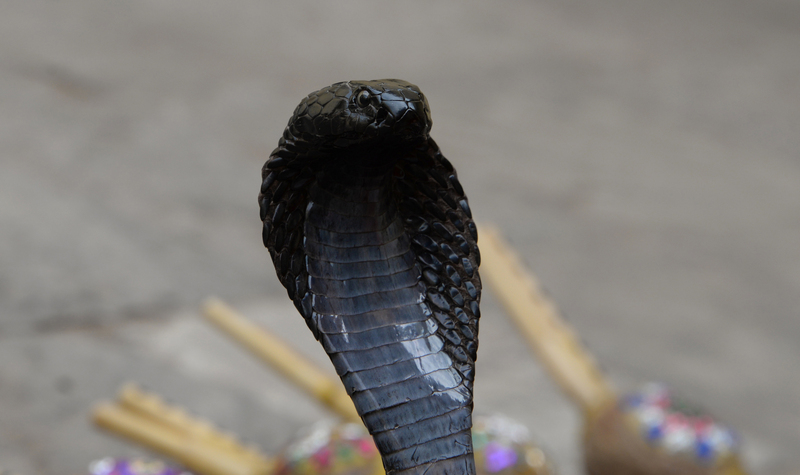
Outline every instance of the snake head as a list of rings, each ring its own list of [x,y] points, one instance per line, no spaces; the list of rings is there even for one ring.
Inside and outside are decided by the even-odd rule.
[[[427,138],[432,124],[428,103],[418,87],[405,81],[394,79],[339,82],[310,94],[297,105],[283,138],[295,143],[302,142],[311,150],[320,150],[341,148],[379,143],[418,142]]]

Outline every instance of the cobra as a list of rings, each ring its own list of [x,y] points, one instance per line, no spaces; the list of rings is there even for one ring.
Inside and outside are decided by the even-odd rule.
[[[430,136],[432,122],[428,102],[417,86],[398,79],[339,82],[308,95],[297,107],[277,146],[264,166],[259,200],[264,244],[268,248],[279,280],[318,341],[322,344],[380,452],[387,474],[475,474],[471,437],[474,365],[477,354],[480,291],[478,237],[466,196],[453,167]]]

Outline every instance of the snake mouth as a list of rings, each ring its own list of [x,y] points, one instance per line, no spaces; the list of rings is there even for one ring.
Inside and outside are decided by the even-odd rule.
[[[405,139],[411,139],[415,137],[424,137],[425,134],[429,127],[425,122],[423,118],[420,118],[418,110],[414,109],[408,109],[395,126],[395,134]]]

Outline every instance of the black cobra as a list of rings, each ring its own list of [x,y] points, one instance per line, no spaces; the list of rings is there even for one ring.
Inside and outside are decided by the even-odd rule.
[[[259,200],[265,246],[269,249],[278,277],[311,330],[325,348],[363,420],[376,442],[388,474],[475,474],[471,435],[472,392],[476,354],[481,284],[477,269],[480,262],[476,229],[466,197],[454,169],[430,137],[431,119],[427,101],[415,85],[397,79],[339,82],[309,95],[297,107],[275,150],[263,168]]]

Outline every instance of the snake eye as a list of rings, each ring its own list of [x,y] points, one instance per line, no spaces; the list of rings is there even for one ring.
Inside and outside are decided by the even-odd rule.
[[[371,95],[368,90],[363,90],[357,94],[355,100],[356,105],[363,108],[369,105],[369,101],[371,97]]]

